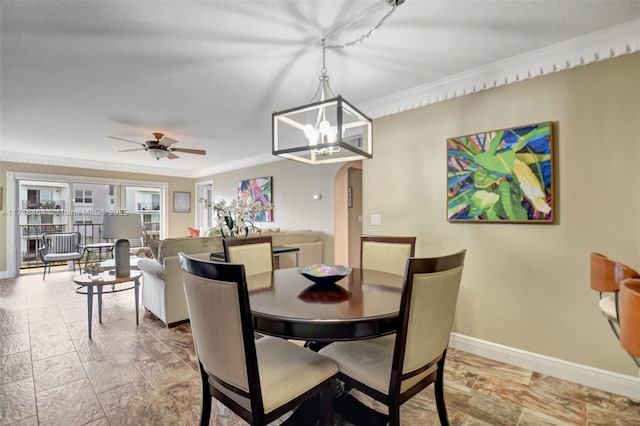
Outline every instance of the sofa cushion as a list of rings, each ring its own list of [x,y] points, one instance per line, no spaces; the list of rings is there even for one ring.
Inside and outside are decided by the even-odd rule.
[[[284,245],[284,246],[295,245],[302,243],[309,243],[321,240],[320,239],[320,233],[315,231],[285,231],[283,232],[270,234],[272,235],[273,246],[277,246]]]
[[[183,252],[186,254],[203,253],[207,252],[210,253],[223,251],[221,239],[220,237],[182,237],[178,238],[167,238],[161,241],[158,253],[157,260],[161,263],[163,263],[164,258],[171,256],[177,256],[179,252]]]

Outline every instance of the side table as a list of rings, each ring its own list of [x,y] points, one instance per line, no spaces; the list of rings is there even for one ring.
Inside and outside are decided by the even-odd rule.
[[[103,253],[111,254],[114,247],[114,243],[92,243],[81,246],[83,248],[86,255],[85,260],[85,270],[88,263],[92,253],[96,253],[98,257],[97,261],[99,262],[102,261],[102,257]]]
[[[87,298],[88,324],[88,336],[91,340],[92,323],[93,301],[94,287],[97,289],[98,301],[99,322],[102,323],[102,294],[107,293],[114,293],[133,289],[135,294],[136,320],[136,324],[139,324],[139,289],[141,272],[136,270],[131,270],[129,276],[121,277],[117,277],[109,272],[103,272],[97,275],[82,274],[78,276],[74,277],[73,281],[79,286],[75,293],[82,294],[86,294]],[[116,284],[127,283],[131,281],[133,285],[125,288],[116,288]],[[105,291],[103,287],[107,285],[111,285],[111,289]]]

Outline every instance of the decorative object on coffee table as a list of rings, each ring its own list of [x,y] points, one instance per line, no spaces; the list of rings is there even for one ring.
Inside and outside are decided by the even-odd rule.
[[[117,240],[115,243],[115,250],[114,254],[117,277],[128,277],[130,272],[130,246],[129,239],[138,238],[143,237],[141,215],[139,214],[129,214],[125,215],[103,215],[103,238],[108,238]]]
[[[86,272],[90,275],[95,276],[99,274],[105,270],[100,266],[100,263],[91,263],[85,266],[85,272]]]

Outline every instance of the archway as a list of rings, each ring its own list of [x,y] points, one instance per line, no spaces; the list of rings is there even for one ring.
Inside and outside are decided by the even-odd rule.
[[[362,232],[362,161],[347,163],[340,168],[336,174],[334,185],[334,263],[355,267],[359,267],[360,236]]]

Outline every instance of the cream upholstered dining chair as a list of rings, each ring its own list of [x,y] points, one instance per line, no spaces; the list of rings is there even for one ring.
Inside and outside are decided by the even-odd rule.
[[[344,381],[346,389],[355,388],[386,405],[389,412],[389,422],[392,426],[400,424],[400,406],[431,383],[435,383],[435,396],[440,423],[447,426],[448,422],[444,398],[443,379],[445,358],[451,332],[466,250],[454,254],[432,258],[409,258],[404,279],[399,315],[399,327],[396,334],[372,339],[347,342],[334,342],[318,352],[335,360],[339,366],[338,378]]]
[[[599,253],[590,253],[590,283],[592,289],[599,292],[599,308],[607,320],[615,336],[619,339],[619,313],[618,308],[619,286],[621,281],[628,278],[640,278],[640,274],[638,272],[626,265],[611,259]]]
[[[389,273],[404,276],[407,258],[415,256],[415,248],[416,236],[383,236],[361,235],[361,246],[360,267],[364,269]]]
[[[274,261],[272,247],[272,236],[258,236],[260,237],[236,238],[223,238],[223,244],[225,260],[230,263],[244,264],[246,276],[250,276],[274,270]]]
[[[619,328],[621,345],[632,357],[640,368],[640,279],[636,278],[624,279],[620,284]]]
[[[254,340],[252,321],[244,269],[244,265],[199,260],[180,253],[179,254],[194,343],[202,377],[202,398],[201,425],[209,425],[212,395],[251,425],[264,425],[273,421],[306,400],[320,394],[321,425],[331,425],[333,421],[333,400],[335,389],[333,379],[338,370],[336,362],[282,339],[271,337]]]

